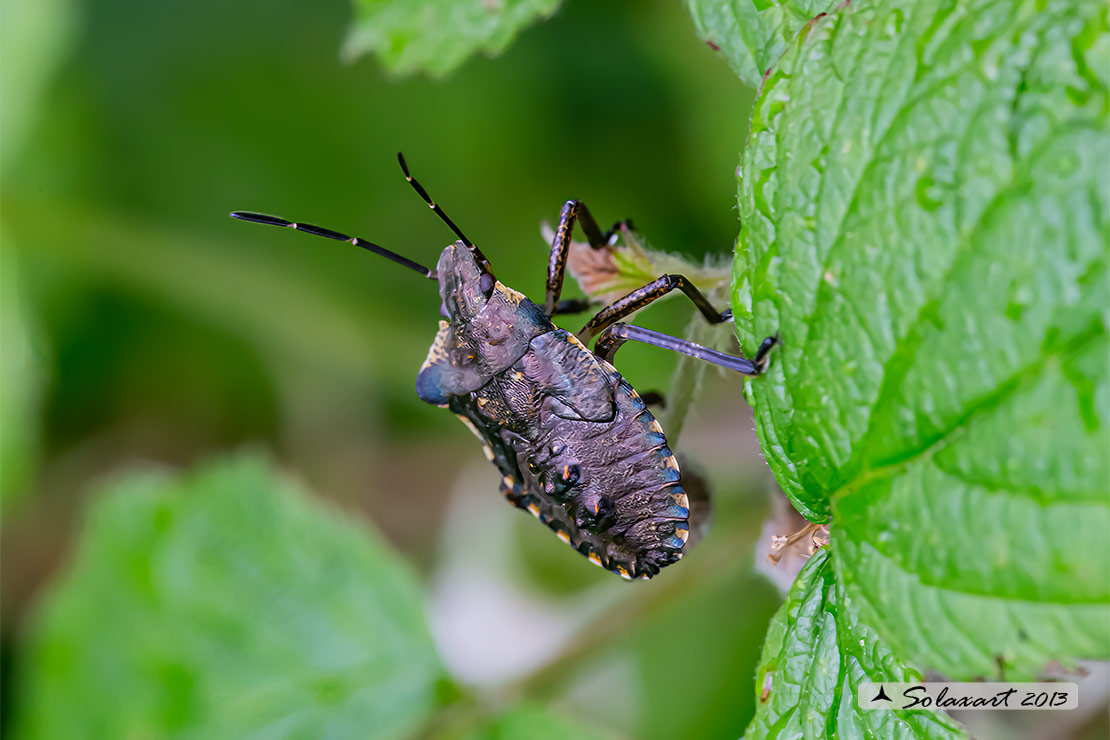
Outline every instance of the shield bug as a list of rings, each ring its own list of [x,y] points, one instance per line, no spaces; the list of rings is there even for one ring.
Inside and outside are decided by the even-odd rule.
[[[674,289],[685,293],[708,322],[717,323],[731,319],[731,311],[719,311],[682,275],[664,275],[601,309],[576,335],[554,326],[552,315],[583,312],[590,307],[586,300],[560,300],[572,230],[578,224],[592,249],[608,248],[621,222],[603,233],[583,203],[573,199],[564,204],[549,256],[545,299],[542,306],[497,281],[486,258],[411,175],[402,155],[397,157],[408,183],[458,238],[442,250],[434,271],[374,243],[324,228],[257,213],[233,212],[234,218],[284,227],[349,243],[383,256],[438,283],[442,321],[415,383],[420,400],[452,410],[481,440],[486,455],[502,473],[501,492],[512,504],[530,512],[593,563],[627,578],[649,578],[681,557],[690,532],[690,505],[676,460],[659,425],[640,396],[610,363],[621,344],[631,339],[686,354],[747,375],[759,375],[777,338],[766,338],[750,361],[620,321]]]

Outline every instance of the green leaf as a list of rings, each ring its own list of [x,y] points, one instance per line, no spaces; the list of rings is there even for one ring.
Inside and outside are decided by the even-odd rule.
[[[465,735],[466,740],[604,740],[605,736],[571,721],[548,709],[528,704],[522,704],[491,720],[483,726]]]
[[[1110,124],[1106,73],[1108,38],[1107,5],[1101,2],[856,2],[820,20],[786,53],[766,81],[756,105],[740,183],[741,235],[734,266],[733,306],[741,344],[749,354],[767,334],[782,335],[768,374],[747,384],[764,455],[799,511],[814,521],[830,520],[838,577],[866,620],[903,661],[956,678],[1035,676],[1049,660],[1110,657],[1106,626],[1110,621],[1110,499],[1107,495],[1110,404],[1108,313],[1110,302]]]
[[[763,76],[775,63],[789,44],[805,26],[817,16],[834,8],[840,0],[685,0],[693,19],[699,37],[721,50],[737,75],[750,86],[758,87]]]
[[[856,606],[835,577],[834,554],[827,546],[818,551],[803,567],[770,627],[757,673],[758,708],[745,736],[750,738],[869,737],[897,740],[954,738],[965,737],[959,726],[941,712],[917,711],[861,711],[856,703],[856,685],[866,681],[915,682],[924,678],[896,658],[873,630],[860,620]]]
[[[353,0],[355,18],[345,43],[344,55],[353,58],[369,52],[377,54],[386,68],[397,74],[410,74],[419,70],[440,78],[450,73],[477,51],[492,55],[502,53],[522,29],[539,19],[549,17],[559,6],[560,0],[408,0]]]
[[[115,482],[92,509],[72,567],[44,604],[26,652],[16,735],[31,738],[333,738],[346,737],[407,738],[433,712],[442,672],[424,622],[420,594],[414,578],[375,534],[314,503],[256,459],[248,457],[211,466],[177,481],[161,475],[132,475]]]

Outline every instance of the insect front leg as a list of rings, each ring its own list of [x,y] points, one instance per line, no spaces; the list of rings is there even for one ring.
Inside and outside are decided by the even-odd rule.
[[[576,335],[585,344],[606,328],[623,318],[657,300],[673,290],[679,289],[690,299],[709,323],[720,323],[732,317],[732,310],[719,311],[715,309],[705,296],[685,276],[674,274],[667,274],[633,291],[599,311]]]
[[[778,336],[768,337],[763,341],[752,359],[734,356],[711,349],[690,341],[677,338],[639,327],[621,323],[617,323],[609,326],[600,334],[595,344],[594,353],[611,364],[616,351],[628,340],[638,341],[685,354],[751,376],[759,375],[765,367],[767,354],[778,341]]]
[[[580,200],[569,200],[564,203],[550,253],[546,284],[545,313],[549,316],[559,313],[575,313],[586,310],[590,305],[585,299],[559,300],[564,279],[567,258],[573,229],[576,222],[580,224],[590,246],[596,250],[608,246],[615,232],[623,226],[631,227],[631,222],[627,220],[616,223],[609,230],[602,232],[587,208]]]

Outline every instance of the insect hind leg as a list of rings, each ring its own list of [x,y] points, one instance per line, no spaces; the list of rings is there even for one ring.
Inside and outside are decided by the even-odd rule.
[[[678,352],[751,376],[760,375],[765,368],[767,354],[778,341],[778,335],[764,339],[753,358],[749,359],[720,352],[690,341],[674,337],[640,327],[621,323],[617,323],[609,326],[599,335],[595,344],[594,353],[611,364],[616,352],[626,341],[633,340]]]
[[[679,290],[687,296],[707,321],[714,324],[731,319],[732,313],[730,309],[720,311],[715,308],[698,288],[683,275],[673,274],[665,274],[617,300],[597,313],[577,334],[580,340],[587,343],[605,329],[625,317],[643,308],[674,290]]]

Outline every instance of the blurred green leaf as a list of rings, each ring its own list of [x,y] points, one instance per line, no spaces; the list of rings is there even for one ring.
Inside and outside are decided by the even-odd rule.
[[[370,52],[377,54],[387,68],[399,75],[422,71],[441,78],[449,73],[478,51],[494,56],[504,51],[519,32],[538,19],[550,16],[560,4],[559,0],[407,0],[353,0],[356,16],[345,43],[344,53],[352,58]]]
[[[887,738],[891,740],[932,739],[965,737],[959,726],[939,711],[862,711],[856,707],[856,685],[868,681],[915,682],[924,678],[895,657],[877,634],[859,618],[859,613],[835,578],[832,553],[828,547],[820,549],[803,567],[769,629],[756,677],[758,709],[745,738],[790,738],[817,736],[823,727],[825,736]]]
[[[35,354],[35,336],[32,331],[34,325],[20,280],[19,256],[8,234],[0,231],[0,511],[5,511],[25,488],[38,455],[39,405],[42,376],[41,364]]]
[[[1110,246],[1110,127],[1106,81],[1091,70],[1106,57],[1108,30],[1106,3],[979,2],[970,7],[931,2],[855,3],[820,21],[788,51],[762,86],[743,163],[739,197],[743,230],[735,261],[733,303],[741,345],[751,353],[762,338],[779,330],[782,340],[767,375],[747,385],[764,454],[795,506],[814,522],[831,518],[838,582],[899,660],[959,679],[998,674],[1013,679],[1035,676],[1049,660],[1110,657],[1105,634],[1110,618],[1110,501],[1107,497],[1110,402],[1108,323]]]
[[[75,37],[76,17],[72,0],[12,0],[0,6],[0,86],[4,91],[4,104],[0,109],[0,127],[4,132],[0,145],[0,167],[8,165],[24,145],[27,133],[33,125],[37,106],[41,104],[50,78],[70,48]]]
[[[835,7],[840,0],[698,0],[686,0],[686,4],[692,16],[699,36],[722,52],[737,75],[750,86],[757,88],[765,72],[769,70],[804,26],[818,15]]]
[[[278,738],[407,737],[431,715],[443,675],[424,623],[420,593],[413,577],[376,535],[315,504],[253,457],[216,463],[178,481],[159,475],[131,475],[114,483],[92,509],[71,569],[45,603],[26,654],[21,713],[16,718],[18,736],[29,738]]]
[[[39,334],[37,320],[29,303],[15,239],[10,229],[0,230],[0,511],[6,511],[29,484],[32,470],[37,466],[41,391],[43,368],[35,353],[43,339]],[[25,145],[50,78],[71,46],[75,23],[70,0],[13,0],[0,7],[0,87],[4,92],[4,105],[0,107],[0,169],[7,169]]]
[[[549,709],[529,704],[523,704],[509,710],[482,727],[466,735],[466,740],[603,740],[609,735],[602,735],[575,722],[571,722],[563,716]]]

